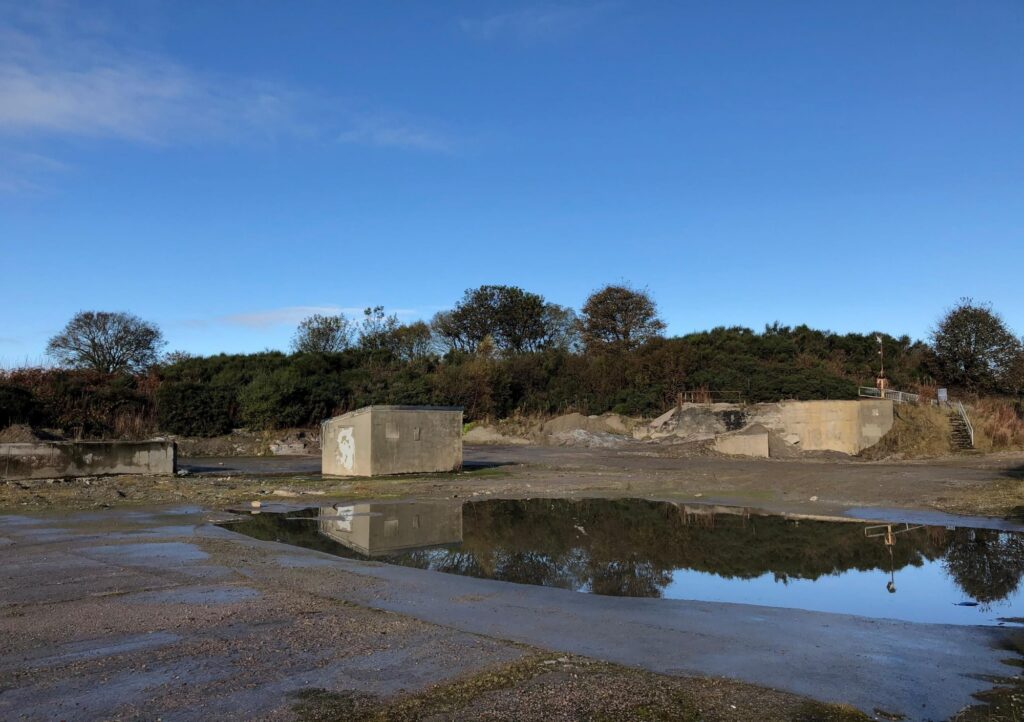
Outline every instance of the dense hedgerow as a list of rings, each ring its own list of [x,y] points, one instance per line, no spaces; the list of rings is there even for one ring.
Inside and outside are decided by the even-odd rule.
[[[21,422],[92,436],[168,432],[189,435],[217,435],[242,426],[257,430],[312,425],[331,415],[370,404],[438,404],[463,406],[468,420],[519,414],[552,414],[575,410],[590,414],[611,411],[635,415],[657,414],[673,403],[681,390],[698,388],[733,391],[748,402],[855,397],[857,385],[872,385],[878,368],[878,345],[874,335],[838,335],[802,327],[773,326],[760,333],[744,328],[720,328],[676,338],[654,338],[632,350],[577,352],[559,349],[500,355],[481,348],[475,353],[451,352],[445,356],[397,354],[386,349],[351,348],[337,353],[265,353],[187,358],[156,368],[147,375],[108,375],[82,371],[30,369],[0,374],[0,425]],[[886,371],[894,387],[908,389],[933,381],[933,362],[927,345],[904,338],[884,337]]]

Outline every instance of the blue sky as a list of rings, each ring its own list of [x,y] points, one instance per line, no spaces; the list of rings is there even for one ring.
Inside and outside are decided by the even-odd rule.
[[[45,343],[78,309],[128,310],[162,325],[170,348],[202,353],[285,348],[296,322],[308,312],[382,305],[410,320],[450,306],[466,288],[485,283],[513,283],[575,308],[603,283],[625,281],[651,290],[673,334],[724,324],[803,323],[839,331],[879,329],[923,338],[938,315],[963,294],[991,302],[1019,332],[1024,331],[1024,5],[1017,0],[889,2],[376,2],[17,2],[0,8],[0,365],[42,362]]]

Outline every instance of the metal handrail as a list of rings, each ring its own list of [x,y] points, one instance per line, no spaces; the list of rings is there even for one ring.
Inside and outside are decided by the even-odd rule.
[[[968,432],[970,439],[972,449],[975,444],[975,436],[973,426],[970,421],[962,401],[957,401],[955,407],[954,407],[960,416]]]
[[[921,395],[889,389],[879,389],[875,387],[859,387],[858,392],[858,396],[868,398],[875,398],[891,400],[897,403],[918,403]]]

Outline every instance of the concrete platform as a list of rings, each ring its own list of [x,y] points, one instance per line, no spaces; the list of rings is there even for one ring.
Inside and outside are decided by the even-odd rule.
[[[90,719],[120,716],[172,719],[261,716],[287,709],[289,692],[312,686],[389,694],[414,689],[522,656],[518,642],[551,650],[577,653],[669,674],[721,675],[830,701],[851,703],[869,713],[875,706],[916,719],[945,719],[972,701],[971,695],[989,686],[981,677],[1014,673],[1001,662],[1003,629],[914,624],[753,606],[597,596],[344,559],[270,542],[260,542],[205,523],[211,515],[188,508],[153,512],[115,511],[54,517],[0,516],[0,608],[5,630],[0,645],[5,690],[0,695],[0,718]]]

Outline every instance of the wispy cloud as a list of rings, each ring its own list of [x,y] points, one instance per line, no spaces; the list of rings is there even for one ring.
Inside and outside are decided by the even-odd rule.
[[[82,27],[75,12],[63,7],[51,14],[22,12],[7,5],[0,13],[0,132],[7,134],[33,134],[116,138],[135,142],[166,143],[261,134],[300,133],[308,131],[299,111],[297,94],[285,88],[242,78],[224,78],[191,69],[163,56],[115,46],[100,29]]]
[[[542,41],[556,39],[579,31],[604,16],[616,6],[614,2],[597,2],[599,3],[564,5],[540,5],[480,18],[465,18],[460,21],[460,27],[467,34],[480,40],[491,40],[501,38],[509,38],[522,41]]]
[[[0,4],[0,139],[23,150],[27,140],[71,137],[111,139],[129,143],[163,146],[204,143],[246,143],[287,138],[300,138],[445,153],[453,148],[453,138],[427,129],[414,120],[397,121],[375,109],[357,110],[336,98],[301,87],[253,78],[221,75],[192,67],[165,55],[148,51],[112,17],[54,0],[49,2]],[[0,190],[15,191],[33,188],[33,176],[9,153],[0,153]]]
[[[383,147],[411,149],[430,152],[450,153],[455,147],[453,139],[441,133],[406,123],[383,120],[376,118],[363,118],[355,122],[351,128],[340,133],[338,137],[339,142]]]
[[[221,317],[217,320],[223,324],[255,328],[264,328],[286,324],[293,325],[310,316],[317,314],[326,315],[351,314],[354,310],[333,306],[293,306],[282,308],[233,314]]]
[[[291,306],[272,309],[249,311],[221,316],[210,319],[189,319],[181,322],[182,325],[193,327],[207,327],[213,325],[223,325],[257,329],[263,329],[286,325],[294,326],[306,318],[316,314],[327,315],[337,315],[341,314],[354,319],[361,318],[367,306],[345,307],[329,305],[319,306]],[[422,315],[421,310],[405,308],[386,308],[386,313],[395,315],[402,319],[412,319]]]
[[[62,173],[68,169],[67,165],[52,158],[39,154],[0,148],[0,192],[15,193],[33,193],[42,191],[44,181],[50,178],[55,174]]]

